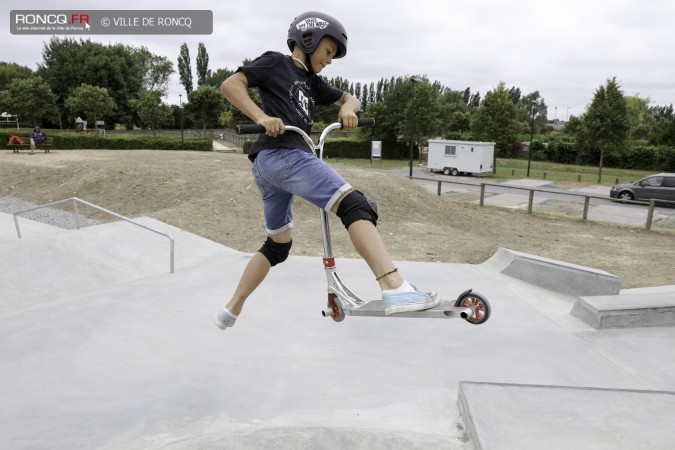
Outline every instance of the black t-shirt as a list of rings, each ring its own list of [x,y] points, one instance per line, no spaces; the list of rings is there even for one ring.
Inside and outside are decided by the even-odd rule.
[[[249,66],[241,67],[237,70],[244,72],[250,88],[258,87],[263,104],[263,110],[268,116],[280,118],[284,124],[298,127],[309,133],[313,123],[315,105],[322,105],[335,103],[342,97],[343,91],[330,86],[319,76],[315,74],[311,75],[295,65],[292,58],[277,52],[266,52],[252,62]],[[276,138],[262,134],[253,145],[249,154],[249,158],[252,162],[259,151],[272,148],[298,148],[312,152],[303,138],[298,133],[290,131]]]

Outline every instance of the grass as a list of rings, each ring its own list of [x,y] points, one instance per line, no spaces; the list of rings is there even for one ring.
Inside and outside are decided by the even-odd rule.
[[[544,179],[561,183],[597,184],[598,166],[590,166],[572,165],[535,161],[530,161],[530,179]],[[408,168],[408,161],[402,160],[374,160],[364,159],[324,158],[329,164],[386,170]],[[527,178],[527,160],[513,159],[499,159],[497,161],[497,174],[487,175],[487,178],[504,179],[518,179]],[[601,185],[611,186],[619,182],[635,181],[658,171],[629,170],[604,167]],[[416,168],[419,161],[415,160]]]
[[[530,178],[537,179],[544,179],[561,182],[592,184],[597,184],[598,172],[598,166],[587,166],[531,161],[530,166]],[[631,170],[603,167],[602,185],[612,186],[618,182],[625,182],[634,181],[654,173],[654,171]],[[528,162],[524,160],[510,159],[497,159],[497,174],[492,176],[499,178],[526,178]]]
[[[408,161],[400,160],[378,160],[362,159],[340,158],[328,158],[324,157],[325,162],[332,165],[340,165],[354,167],[370,168],[377,169],[388,170],[404,168],[408,167]],[[414,164],[418,164],[416,160]]]

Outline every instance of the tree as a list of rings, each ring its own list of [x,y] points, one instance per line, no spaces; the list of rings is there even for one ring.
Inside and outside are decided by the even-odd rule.
[[[159,90],[151,91],[147,90],[141,92],[138,99],[133,101],[134,106],[142,123],[152,129],[155,136],[155,130],[171,123],[173,121],[171,107],[162,103],[163,92]]]
[[[170,76],[175,72],[172,64],[167,57],[155,55],[148,51],[144,46],[137,51],[136,55],[143,70],[142,74],[143,86],[144,90],[149,91],[153,91],[158,90],[166,93],[168,89],[169,81]]]
[[[17,78],[28,78],[32,76],[33,72],[29,67],[21,66],[15,63],[0,62],[0,91],[6,90],[11,82],[13,80]]]
[[[85,117],[90,121],[93,117],[94,123],[105,116],[111,114],[116,108],[115,102],[109,94],[108,89],[83,83],[82,85],[74,90],[71,96],[66,99],[65,106],[74,114],[83,113]]]
[[[479,91],[475,92],[477,93],[471,95],[470,100],[469,98],[468,106],[476,108],[480,106],[481,100],[481,95]]]
[[[516,142],[517,144],[521,125],[517,119],[516,106],[511,99],[507,90],[504,82],[500,82],[497,88],[487,93],[484,100],[474,114],[471,121],[471,130],[475,139],[486,141],[494,141],[496,145],[495,157],[498,154],[505,156],[509,155]]]
[[[522,94],[520,88],[512,87],[508,90],[509,99],[510,98],[513,103],[517,105],[520,103]]]
[[[136,48],[120,44],[105,45],[87,40],[61,39],[54,37],[43,48],[43,62],[39,67],[37,73],[43,78],[58,97],[59,117],[64,110],[64,102],[76,88],[84,84],[106,88],[116,104],[116,108],[109,118],[113,124],[122,123],[128,128],[133,127],[136,117],[130,102],[137,97],[143,86],[144,69]]]
[[[197,83],[198,86],[205,84],[207,78],[210,74],[210,70],[208,69],[209,57],[206,51],[204,44],[200,42],[198,46],[198,51],[196,59],[196,66],[198,78]]]
[[[626,102],[615,76],[608,80],[605,86],[601,85],[596,91],[592,102],[584,116],[584,125],[590,145],[599,149],[598,183],[602,182],[602,172],[605,155],[610,152],[619,150],[626,145],[628,129]]]
[[[470,114],[468,112],[464,112],[456,111],[450,117],[447,123],[448,126],[446,134],[449,132],[460,133],[470,130],[471,118]]]
[[[663,119],[670,120],[675,118],[674,109],[672,104],[666,106],[659,106],[649,107],[649,111],[656,121],[665,120]]]
[[[471,96],[470,88],[468,87],[462,92],[464,103],[468,106],[470,102]]]
[[[397,78],[392,84],[385,95],[382,102],[371,104],[361,103],[365,108],[364,117],[375,117],[375,125],[363,130],[372,140],[380,140],[387,144],[391,144],[399,142],[404,143],[409,141],[410,135],[409,121],[407,116],[411,107],[412,95],[412,84],[408,78]],[[368,97],[369,84],[363,84],[363,96]]]
[[[451,133],[459,133],[470,130],[470,115],[468,111],[466,91],[456,91],[449,89],[445,89],[438,99],[440,111],[441,131],[438,135],[447,136]]]
[[[667,145],[675,147],[675,116],[673,106],[672,104],[665,106],[658,106],[650,107],[649,110],[650,114],[654,121],[654,126],[650,134],[649,141],[650,143],[658,145]]]
[[[230,77],[235,71],[226,68],[222,68],[215,71],[209,71],[208,75],[206,76],[202,85],[209,85],[215,87],[219,89],[224,80]]]
[[[534,107],[535,123],[540,129],[548,123],[548,113],[547,106],[543,98],[540,95],[538,90],[519,98],[521,99],[516,103],[518,107],[518,117],[520,121],[527,124],[526,129],[530,131],[533,109]]]
[[[32,126],[43,123],[46,119],[50,119],[56,115],[56,101],[57,97],[39,75],[27,78],[15,78],[9,84],[8,89],[2,92],[1,98],[2,106],[7,108],[7,112],[18,116],[19,122],[28,122]]]
[[[180,54],[178,58],[178,68],[180,81],[184,88],[188,97],[193,90],[193,81],[190,57],[188,47],[186,43],[183,43],[180,48]]]
[[[185,107],[189,112],[196,115],[201,119],[202,125],[205,131],[207,123],[211,126],[215,126],[220,113],[224,108],[223,96],[217,89],[211,86],[201,86],[188,95],[189,104]]]
[[[441,134],[442,124],[440,118],[440,105],[438,99],[439,95],[437,90],[432,87],[425,78],[424,81],[416,84],[414,87],[414,94],[411,86],[410,91],[405,108],[405,121],[402,125],[407,129],[414,129],[416,134],[412,137],[419,147],[421,142],[425,142],[430,138]],[[413,85],[409,80],[406,84]],[[412,125],[409,120],[413,120]]]
[[[648,139],[655,124],[656,120],[650,112],[649,103],[652,101],[648,98],[640,98],[638,95],[625,97],[626,105],[626,110],[628,125],[628,140],[644,140]]]
[[[234,128],[237,124],[233,115],[231,111],[227,110],[225,110],[220,113],[218,120],[218,122],[222,127],[227,128]]]

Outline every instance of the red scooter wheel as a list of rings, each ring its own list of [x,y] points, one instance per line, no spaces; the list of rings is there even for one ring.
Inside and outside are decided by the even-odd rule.
[[[337,322],[341,322],[345,317],[344,311],[340,305],[335,301],[336,297],[336,293],[328,293],[328,306],[332,312],[330,316],[333,320]]]
[[[466,319],[469,323],[477,325],[484,323],[489,319],[491,311],[489,303],[483,296],[477,293],[469,291],[461,296],[455,303],[455,307],[469,307],[474,309],[474,315]]]

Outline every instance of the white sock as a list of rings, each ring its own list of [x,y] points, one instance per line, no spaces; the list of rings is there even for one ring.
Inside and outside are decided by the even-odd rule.
[[[226,314],[227,315],[228,315],[236,319],[239,316],[237,315],[236,315],[231,312],[226,308],[223,308],[223,310]]]
[[[383,293],[391,294],[409,292],[415,292],[415,289],[406,281],[404,281],[402,285],[399,288],[391,290],[383,290]]]

